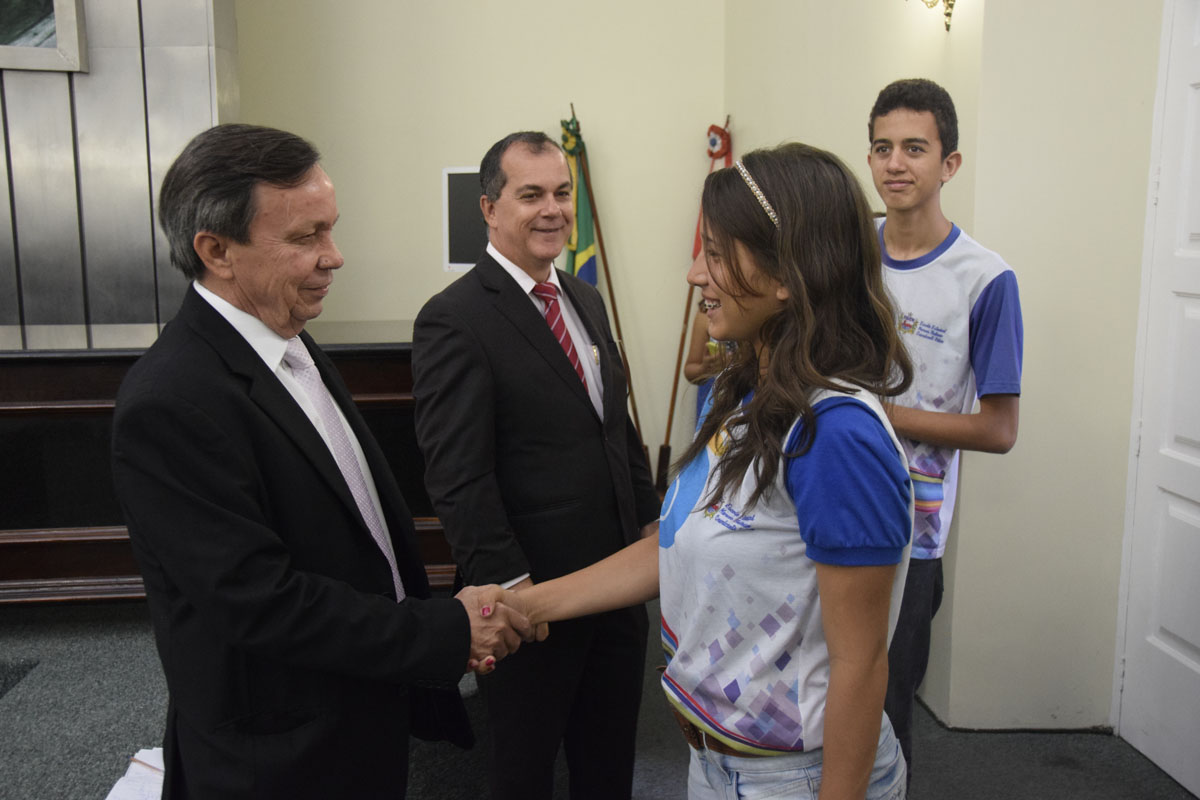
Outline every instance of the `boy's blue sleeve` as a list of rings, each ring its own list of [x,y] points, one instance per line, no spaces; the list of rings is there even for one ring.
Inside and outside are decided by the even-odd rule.
[[[1016,275],[1010,270],[1006,270],[991,281],[983,290],[970,312],[970,358],[979,396],[994,394],[1020,394],[1023,354],[1023,324]]]

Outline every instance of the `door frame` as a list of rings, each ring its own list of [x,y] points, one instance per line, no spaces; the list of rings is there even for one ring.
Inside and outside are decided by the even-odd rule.
[[[1133,396],[1128,457],[1125,514],[1118,605],[1113,684],[1109,720],[1115,733],[1120,736],[1121,708],[1127,647],[1129,595],[1131,576],[1131,566],[1136,539],[1135,522],[1146,369],[1151,280],[1156,242],[1157,204],[1166,111],[1166,88],[1171,55],[1171,45],[1179,4],[1186,0],[1164,0],[1162,11],[1163,20],[1159,51],[1160,55],[1153,110],[1150,158],[1150,169],[1144,226],[1142,262],[1134,363]]]

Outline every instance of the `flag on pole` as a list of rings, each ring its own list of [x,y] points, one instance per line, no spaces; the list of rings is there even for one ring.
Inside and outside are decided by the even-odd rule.
[[[569,256],[565,270],[593,286],[597,285],[596,243],[593,214],[581,162],[585,149],[579,130],[579,123],[574,114],[570,120],[561,120],[563,148],[566,154],[574,192],[573,202],[575,225],[567,246]]]

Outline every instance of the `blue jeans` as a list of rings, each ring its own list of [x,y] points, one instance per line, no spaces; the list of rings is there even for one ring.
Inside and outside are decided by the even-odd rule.
[[[756,800],[760,798],[787,798],[791,800],[816,800],[821,782],[823,750],[785,755],[761,757],[737,757],[692,748],[688,779],[688,800]],[[903,800],[907,795],[905,762],[888,718],[883,716],[878,746],[866,796],[866,800]]]

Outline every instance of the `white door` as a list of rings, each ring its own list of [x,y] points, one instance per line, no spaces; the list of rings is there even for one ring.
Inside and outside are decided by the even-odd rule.
[[[1155,131],[1158,136],[1151,193],[1158,200],[1148,211],[1147,244],[1149,276],[1142,305],[1143,334],[1139,360],[1144,369],[1140,382],[1141,433],[1134,478],[1132,528],[1127,541],[1124,673],[1119,704],[1118,733],[1193,793],[1200,794],[1200,0],[1168,0],[1164,12],[1164,46]]]

